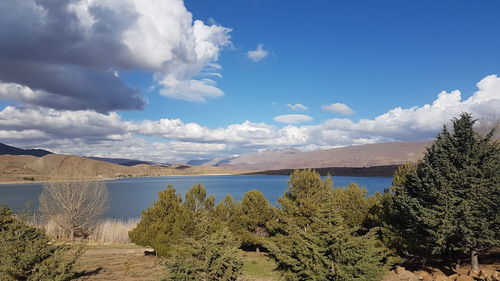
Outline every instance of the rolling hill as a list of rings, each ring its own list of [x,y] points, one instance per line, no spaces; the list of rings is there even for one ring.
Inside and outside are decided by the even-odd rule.
[[[79,156],[59,154],[48,154],[42,157],[37,157],[29,155],[0,155],[0,183],[14,182],[61,180],[69,179],[76,180],[111,179],[127,177],[168,176],[193,175],[209,175],[232,174],[243,173],[240,171],[232,170],[220,167],[207,167],[183,165],[167,167],[144,164],[135,165],[130,167],[102,161],[95,160]]]
[[[276,150],[244,155],[234,158],[213,160],[202,164],[234,169],[257,170],[275,170],[286,169],[309,168],[346,167],[354,168],[363,167],[398,165],[402,164],[408,161],[415,161],[421,158],[425,152],[427,147],[433,142],[426,141],[424,142],[398,142],[362,145],[358,146],[351,146],[306,152],[302,152],[296,149],[286,149]]]

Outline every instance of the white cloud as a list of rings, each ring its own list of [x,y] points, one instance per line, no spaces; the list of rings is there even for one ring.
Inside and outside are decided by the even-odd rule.
[[[105,0],[46,1],[25,0],[0,2],[0,26],[7,27],[0,29],[0,37],[5,44],[0,44],[0,81],[5,84],[0,91],[0,98],[17,101],[25,104],[72,110],[93,109],[102,112],[125,109],[142,109],[146,101],[139,92],[126,84],[121,74],[131,71],[143,71],[153,74],[162,96],[198,102],[224,95],[213,80],[205,77],[220,77],[220,67],[215,64],[222,49],[230,44],[230,29],[217,24],[213,21],[208,25],[199,20],[193,20],[192,14],[186,9],[183,0]]]
[[[397,107],[371,119],[362,119],[356,122],[346,118],[336,118],[312,125],[289,125],[295,122],[311,121],[312,117],[298,114],[277,116],[275,121],[289,124],[281,128],[264,123],[257,123],[248,121],[219,128],[211,128],[195,123],[185,123],[179,119],[170,119],[131,121],[125,121],[115,112],[105,114],[89,110],[68,111],[43,108],[7,106],[0,113],[0,141],[27,148],[32,147],[45,148],[56,152],[107,157],[116,157],[163,161],[180,161],[184,159],[222,157],[253,152],[263,149],[275,149],[293,147],[305,150],[320,149],[349,145],[385,142],[390,141],[413,141],[433,138],[451,118],[456,117],[463,112],[469,112],[477,119],[496,117],[500,115],[500,78],[495,75],[490,75],[481,80],[477,85],[478,89],[471,97],[462,100],[460,91],[440,92],[432,103],[408,108]],[[155,137],[153,142],[147,137]]]
[[[285,115],[281,115],[274,117],[274,119],[273,120],[277,122],[289,124],[297,124],[311,121],[314,119],[313,118],[307,115],[301,114],[287,114]]]
[[[247,52],[247,54],[248,58],[249,58],[255,62],[257,62],[265,58],[269,55],[269,53],[268,51],[264,49],[264,45],[259,43],[256,49],[257,50],[251,50]]]
[[[354,112],[350,107],[344,104],[340,103],[333,103],[329,105],[324,105],[322,106],[322,110],[327,111],[329,111],[333,113],[337,113],[343,115],[352,115]]]
[[[286,104],[286,106],[292,110],[307,110],[308,108],[308,107],[299,103],[295,103],[297,104]]]

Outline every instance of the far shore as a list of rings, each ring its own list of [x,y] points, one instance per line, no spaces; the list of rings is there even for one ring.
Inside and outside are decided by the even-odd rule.
[[[185,177],[208,176],[220,176],[243,175],[249,175],[254,173],[241,173],[233,174],[227,173],[207,174],[185,175],[186,174],[177,175],[173,175],[159,176],[155,175],[151,176],[144,176],[122,177],[101,177],[97,178],[77,179],[72,180],[75,181],[110,181],[123,179],[138,178],[152,178],[175,177]],[[26,184],[30,184],[31,183],[36,184],[52,182],[56,182],[67,181],[65,180],[32,180],[34,181],[28,180],[23,180],[19,181],[0,181],[0,185]]]

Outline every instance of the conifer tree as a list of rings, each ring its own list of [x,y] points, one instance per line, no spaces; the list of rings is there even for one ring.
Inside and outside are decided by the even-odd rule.
[[[49,238],[40,230],[27,225],[22,221],[14,216],[11,210],[5,206],[0,206],[0,280],[5,281],[62,281],[71,280],[75,274],[75,263],[82,253],[82,248],[70,252],[70,247],[66,245],[56,245],[52,244]]]
[[[372,235],[355,235],[352,229],[344,222],[342,217],[338,212],[339,207],[335,206],[331,179],[327,179],[323,181],[318,173],[312,170],[303,170],[292,173],[289,183],[290,188],[278,201],[282,207],[278,210],[278,220],[271,225],[272,235],[268,248],[272,258],[276,260],[279,270],[283,271],[286,280],[336,280],[340,281],[369,280],[380,280],[387,267],[385,260],[387,252]]]
[[[493,130],[485,137],[481,137],[474,132],[473,127],[475,122],[469,114],[465,113],[457,119],[453,119],[453,129],[451,133],[445,126],[422,160],[417,164],[415,172],[405,177],[395,189],[394,202],[395,214],[401,218],[401,222],[398,226],[414,252],[424,257],[447,258],[459,256],[464,253],[469,253],[471,258],[471,265],[473,269],[478,269],[477,253],[483,252],[499,246],[500,222],[499,208],[500,199],[500,147],[497,141],[492,140]]]
[[[350,228],[361,228],[362,225],[367,216],[369,211],[376,202],[375,197],[367,197],[368,192],[366,188],[362,187],[355,183],[351,183],[346,187],[334,187],[332,195],[331,204],[335,206],[335,210],[341,215],[346,225]]]
[[[185,281],[197,281],[201,280],[210,281],[232,281],[236,280],[240,274],[243,264],[238,248],[239,243],[226,227],[220,227],[217,231],[203,236],[199,239],[187,238],[181,243],[174,247],[172,256],[166,263],[169,272],[166,280]]]
[[[269,202],[259,190],[251,190],[243,195],[242,200],[237,205],[235,214],[229,223],[232,230],[238,236],[242,243],[243,248],[255,248],[256,251],[260,251],[260,247],[263,246],[265,237],[267,237],[269,233],[267,225],[269,221],[273,219],[274,215],[274,211],[273,208]]]
[[[159,255],[164,256],[168,255],[172,247],[179,240],[184,238],[186,234],[194,231],[194,226],[190,223],[191,217],[187,209],[182,204],[181,196],[177,193],[173,187],[169,185],[166,190],[158,192],[158,200],[154,202],[152,206],[146,210],[142,212],[141,219],[138,224],[129,234],[130,241],[138,245],[152,247]]]
[[[215,207],[214,212],[216,217],[221,220],[225,222],[229,222],[235,213],[236,212],[236,208],[235,203],[233,197],[229,194],[227,194],[225,198],[220,201]]]

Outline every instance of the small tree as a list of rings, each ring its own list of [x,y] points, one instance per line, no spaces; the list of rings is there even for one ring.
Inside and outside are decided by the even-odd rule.
[[[0,206],[0,280],[9,281],[62,281],[71,280],[75,273],[74,269],[75,263],[82,253],[82,248],[70,252],[69,246],[52,244],[49,238],[41,231],[24,223],[13,215],[11,210],[5,206]]]
[[[445,127],[424,157],[417,165],[415,170],[397,181],[394,190],[394,214],[401,218],[397,226],[414,253],[422,256],[448,259],[469,252],[471,259],[471,269],[478,269],[477,253],[489,250],[500,245],[500,173],[500,144],[492,140],[493,130],[483,138],[473,131],[473,126],[475,122],[469,114],[464,113],[457,119],[453,119],[453,133]]]
[[[172,252],[172,256],[166,263],[169,273],[166,280],[187,281],[196,281],[200,280],[211,281],[233,281],[237,279],[241,272],[243,264],[238,248],[239,243],[227,228],[223,227],[213,233],[205,235],[200,239],[187,238],[174,248]]]
[[[88,235],[98,218],[106,211],[108,202],[108,194],[106,186],[103,182],[87,181],[62,181],[60,182],[50,182],[43,185],[41,194],[39,198],[40,211],[48,220],[52,220],[69,234],[69,238],[73,239],[75,235],[82,236]]]

